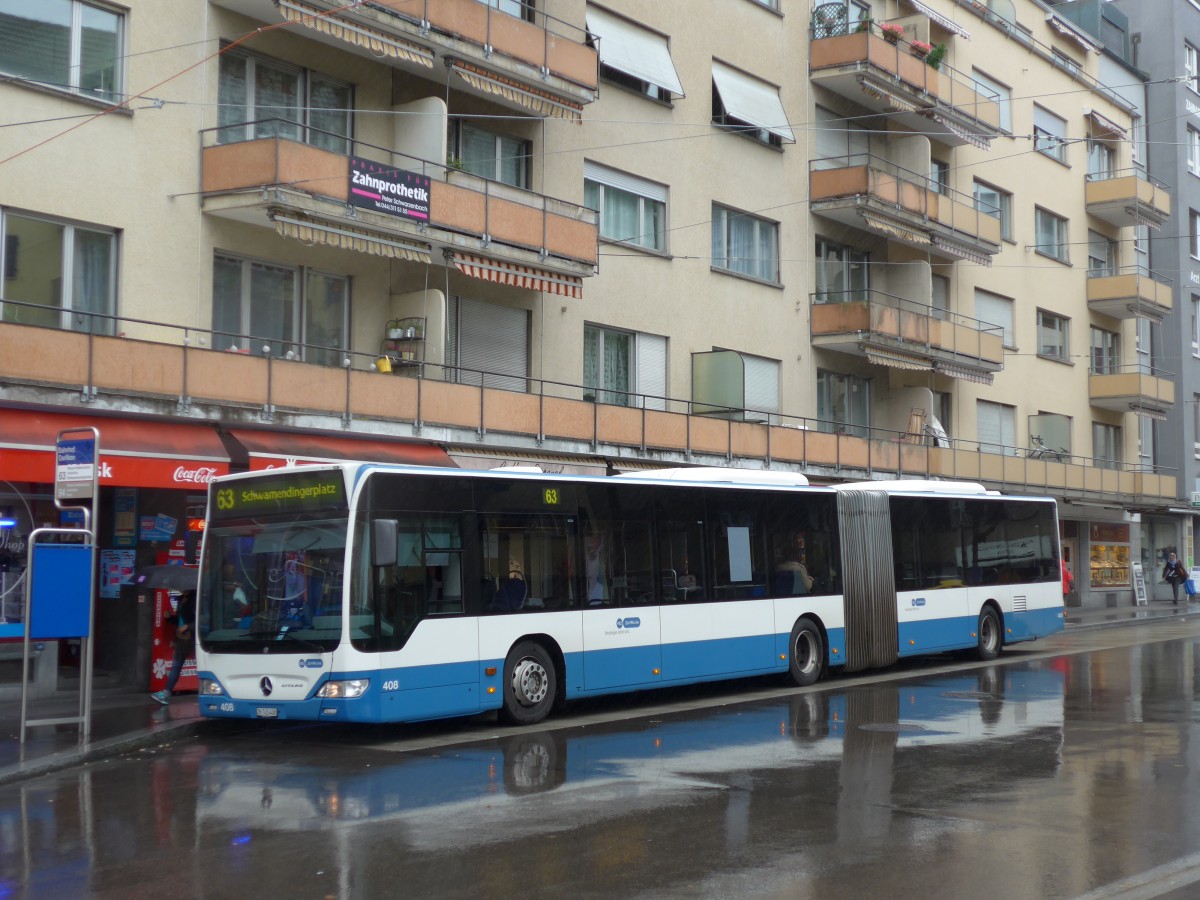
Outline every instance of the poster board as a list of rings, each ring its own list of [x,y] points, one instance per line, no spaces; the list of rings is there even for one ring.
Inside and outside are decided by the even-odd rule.
[[[1134,594],[1135,606],[1148,605],[1147,589],[1142,564],[1138,561],[1133,561],[1131,565]]]

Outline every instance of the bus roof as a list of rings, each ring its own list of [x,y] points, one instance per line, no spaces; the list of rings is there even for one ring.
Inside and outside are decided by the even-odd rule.
[[[874,490],[892,493],[924,493],[961,495],[965,494],[976,495],[999,496],[1000,492],[987,489],[983,484],[972,482],[940,481],[917,479],[906,480],[902,479],[843,483],[831,485],[835,490]]]
[[[806,476],[799,473],[787,471],[757,470],[739,469],[709,466],[658,469],[623,473],[613,477],[622,478],[642,478],[646,479],[688,481],[709,484],[722,483],[756,485],[808,486],[809,482]]]

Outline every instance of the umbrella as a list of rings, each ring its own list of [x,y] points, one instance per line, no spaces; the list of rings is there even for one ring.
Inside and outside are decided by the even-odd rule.
[[[134,579],[134,583],[140,587],[178,591],[196,591],[198,587],[198,568],[167,564],[143,567]]]

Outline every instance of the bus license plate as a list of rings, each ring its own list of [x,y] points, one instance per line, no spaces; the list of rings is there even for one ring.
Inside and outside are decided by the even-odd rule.
[[[271,707],[258,707],[256,710],[256,717],[261,718],[278,718],[278,709]]]

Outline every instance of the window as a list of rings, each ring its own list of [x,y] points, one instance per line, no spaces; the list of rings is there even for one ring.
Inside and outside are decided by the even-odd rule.
[[[1078,74],[1081,68],[1079,62],[1065,53],[1056,48],[1052,48],[1052,57],[1055,65],[1074,75]]]
[[[676,96],[683,96],[683,89],[670,54],[667,38],[630,21],[593,6],[589,5],[585,14],[589,32],[599,39],[597,47],[600,61],[600,73],[603,78],[655,100],[669,102]]]
[[[841,302],[863,300],[867,299],[869,287],[869,256],[867,252],[826,240],[818,237],[816,241],[816,289],[818,302]]]
[[[975,291],[975,318],[981,322],[991,325],[998,326],[1003,329],[1003,342],[1005,347],[1011,348],[1015,346],[1014,335],[1013,300],[978,288]]]
[[[1115,469],[1120,468],[1121,458],[1121,427],[1097,422],[1093,422],[1092,430],[1093,438],[1093,464],[1099,468]]]
[[[1043,310],[1038,310],[1038,355],[1062,361],[1066,361],[1069,357],[1068,338],[1068,326],[1069,320],[1063,317]]]
[[[822,107],[816,107],[816,158],[813,162],[813,169],[820,170],[867,164],[870,155],[869,131],[860,124],[846,119]]]
[[[1147,416],[1138,416],[1138,450],[1140,463],[1147,466],[1152,465],[1155,454],[1155,435],[1154,420]]]
[[[1038,449],[1038,443],[1035,437],[1041,440],[1042,458],[1053,459],[1057,457],[1057,461],[1068,462],[1071,454],[1072,440],[1072,418],[1065,415],[1041,411],[1028,417],[1028,425],[1030,438],[1029,447],[1032,451]]]
[[[1191,299],[1191,351],[1193,356],[1200,356],[1200,295],[1192,294]]]
[[[0,71],[30,81],[109,101],[121,99],[123,83],[122,74],[124,16],[100,5],[72,0],[38,0],[24,3],[7,2],[0,4]]]
[[[1200,394],[1194,394],[1192,401],[1193,433],[1193,454],[1195,458],[1200,458]]]
[[[1115,151],[1107,140],[1091,138],[1088,142],[1088,175],[1093,180],[1101,180],[1110,178],[1114,175],[1116,167],[1116,160]]]
[[[1015,428],[1016,410],[1013,406],[985,401],[977,400],[977,438],[981,452],[1008,455],[1016,443]]]
[[[271,355],[303,359],[317,364],[341,365],[348,331],[349,281],[345,276],[325,274],[311,269],[291,267],[218,254],[214,257],[212,329],[211,345],[214,349],[259,354],[266,345]],[[314,344],[303,348],[301,343]]]
[[[16,214],[0,208],[0,251],[3,279],[0,283],[0,318],[10,322],[107,334],[115,332],[113,319],[98,317],[115,315],[116,309],[117,237],[113,230],[69,224],[25,214]]]
[[[1200,213],[1194,210],[1189,210],[1189,245],[1190,255],[1194,258],[1200,259]]]
[[[1131,146],[1133,163],[1143,165],[1146,158],[1146,141],[1145,124],[1141,116],[1133,115],[1131,119]]]
[[[933,274],[931,278],[931,304],[933,317],[942,320],[949,319],[950,299],[950,282],[947,276]]]
[[[532,21],[535,13],[533,0],[478,0],[486,5],[515,17]]]
[[[818,411],[819,427],[821,431],[838,432],[861,437],[868,436],[870,424],[870,380],[861,377],[824,370],[818,370],[817,388],[818,392]]]
[[[1098,232],[1088,230],[1088,275],[1092,277],[1103,277],[1117,274],[1117,242]]]
[[[950,190],[949,177],[950,168],[948,163],[938,160],[931,160],[930,169],[930,189],[935,193],[943,195],[949,195]]]
[[[973,193],[976,209],[1000,220],[1002,239],[1012,241],[1012,194],[980,181],[975,181]]]
[[[1039,106],[1034,105],[1034,148],[1038,151],[1061,162],[1066,163],[1066,148],[1067,124],[1065,120],[1058,116]]]
[[[1144,318],[1140,318],[1136,320],[1135,331],[1135,351],[1139,357],[1139,366],[1145,365],[1140,357],[1148,357],[1151,349],[1151,324],[1149,320]]]
[[[721,127],[773,147],[782,147],[782,141],[795,143],[795,139],[779,96],[778,88],[714,60],[712,71],[712,121]]]
[[[714,204],[712,220],[712,264],[714,268],[775,283],[779,282],[778,245],[778,224]]]
[[[1063,262],[1069,262],[1068,223],[1066,219],[1041,208],[1036,208],[1035,214],[1036,252],[1048,256]]]
[[[1185,43],[1185,68],[1186,84],[1192,91],[1200,92],[1200,61],[1198,61],[1198,56],[1197,49],[1189,43]]]
[[[1200,130],[1190,125],[1187,128],[1187,165],[1189,172],[1195,175],[1200,175]]]
[[[338,153],[349,153],[353,92],[350,86],[304,69],[235,50],[220,56],[218,91],[218,142],[227,143],[271,137],[280,137],[303,142]]]
[[[1091,348],[1090,369],[1093,374],[1114,374],[1119,371],[1120,363],[1120,339],[1118,334],[1092,326],[1091,331]]]
[[[952,426],[952,393],[948,392],[933,391],[933,408],[936,421],[930,424],[940,426],[946,438],[950,438]],[[947,442],[938,446],[950,446]]]
[[[497,181],[520,188],[529,188],[530,142],[490,131],[462,122],[457,128],[456,157],[463,170],[487,179]]]
[[[447,370],[446,380],[519,392],[526,391],[529,359],[529,311],[464,297],[452,296],[448,300],[445,354],[446,365],[457,368]]]
[[[585,324],[583,367],[584,384],[598,402],[624,406],[644,406],[651,409],[665,409],[666,381],[666,337],[623,331]]]
[[[585,204],[600,211],[600,234],[602,238],[617,241],[660,252],[666,252],[666,212],[667,190],[665,186],[586,161],[584,165],[585,189]]]
[[[1012,93],[1011,88],[995,80],[976,69],[972,72],[978,93],[987,98],[997,100],[1000,110],[999,122],[1001,130],[1012,133]]]

